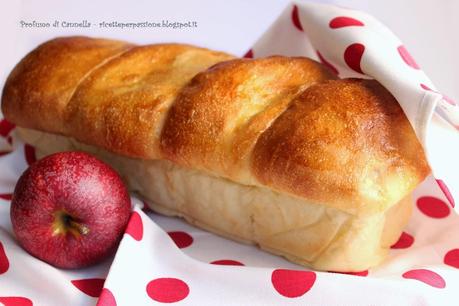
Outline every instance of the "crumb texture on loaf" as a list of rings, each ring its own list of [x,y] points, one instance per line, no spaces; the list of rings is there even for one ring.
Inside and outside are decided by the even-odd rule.
[[[186,168],[195,169],[245,185],[261,186],[355,215],[375,214],[387,210],[407,195],[430,172],[423,151],[402,110],[393,96],[374,80],[339,80],[324,66],[308,58],[275,56],[261,59],[237,59],[228,54],[182,44],[163,44],[139,46],[123,42],[82,37],[66,37],[46,42],[27,55],[15,68],[8,78],[2,96],[2,109],[7,119],[21,126],[72,137],[83,143],[101,147],[109,151],[130,157],[145,159],[166,159]]]

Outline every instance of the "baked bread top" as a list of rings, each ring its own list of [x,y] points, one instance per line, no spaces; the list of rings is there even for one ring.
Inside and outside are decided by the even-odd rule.
[[[402,110],[393,96],[376,81],[354,79],[338,80],[325,66],[306,58],[277,56],[259,59],[238,59],[228,54],[182,44],[165,44],[138,46],[124,42],[83,37],[66,37],[48,41],[29,53],[12,71],[5,85],[2,98],[2,111],[7,119],[20,126],[64,135],[129,157],[145,159],[167,159],[186,167],[207,172],[242,184],[264,186],[300,197],[311,202],[333,207],[358,215],[384,211],[402,199],[418,185],[430,171],[421,146]]]

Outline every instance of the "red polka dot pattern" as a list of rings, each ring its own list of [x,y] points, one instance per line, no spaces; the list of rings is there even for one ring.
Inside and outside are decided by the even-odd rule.
[[[0,124],[0,135],[4,137],[7,137],[10,132],[15,128],[15,125],[11,123],[5,119],[1,119]]]
[[[8,271],[9,267],[9,261],[6,254],[5,250],[2,243],[0,241],[0,274],[2,274]]]
[[[459,269],[459,249],[452,249],[445,254],[444,258],[444,262],[445,264]]]
[[[105,280],[106,279],[94,278],[92,279],[86,279],[72,280],[71,283],[77,288],[84,293],[92,297],[99,297],[102,291]]]
[[[426,85],[422,83],[420,84],[421,88],[425,89],[423,90],[433,91],[431,88]]]
[[[368,276],[368,272],[369,274],[368,270],[364,270],[366,271],[354,272],[347,272],[346,274],[357,276],[361,276],[364,277]]]
[[[251,49],[247,51],[243,57],[246,58],[253,58],[254,56],[253,50]]]
[[[454,208],[455,207],[455,203],[454,199],[451,194],[448,187],[447,186],[441,179],[436,179],[436,181],[442,191],[452,207]]]
[[[134,239],[138,241],[142,240],[143,234],[143,225],[141,217],[137,212],[133,212],[131,215],[129,222],[126,228],[125,233],[129,235]]]
[[[30,165],[34,163],[37,159],[36,157],[35,148],[32,146],[28,144],[25,144],[24,147],[24,152],[26,161],[28,165]]]
[[[451,105],[455,106],[456,104],[457,106],[457,103],[449,97],[445,95],[442,95],[443,100],[450,104]]]
[[[109,289],[105,288],[104,287],[101,293],[96,306],[116,306],[117,304],[115,298],[113,294]]]
[[[6,200],[8,201],[12,200],[12,198],[13,194],[9,193],[10,194],[0,194],[0,199]]]
[[[328,272],[335,273],[350,275],[365,277],[368,276],[369,271],[367,270],[363,270],[365,271],[353,272],[338,272],[330,271]]]
[[[185,232],[181,231],[174,231],[172,232],[168,232],[168,234],[170,237],[179,248],[185,248],[189,246],[193,243],[194,240],[193,240],[192,236]]]
[[[6,155],[12,152],[13,151],[0,151],[0,157],[4,155]]]
[[[414,237],[411,235],[403,231],[397,242],[390,247],[393,249],[405,249],[410,247],[414,242]]]
[[[355,43],[347,47],[344,53],[344,59],[347,65],[353,70],[359,73],[363,74],[363,72],[361,68],[361,60],[363,56],[365,48],[366,47],[362,44],[358,43]]]
[[[334,74],[338,75],[339,73],[337,69],[329,62],[325,59],[319,51],[316,51],[318,57],[321,63],[330,69]]]
[[[438,274],[437,273],[430,270],[424,269],[416,269],[405,272],[402,276],[407,279],[414,279],[436,288],[445,288],[446,284],[443,278]]]
[[[238,261],[234,260],[230,260],[224,259],[225,260],[220,260],[212,261],[211,264],[220,265],[227,265],[240,266],[244,266],[244,264]]]
[[[33,306],[33,302],[29,299],[24,297],[0,297],[0,303],[1,303],[5,306]]]
[[[397,50],[399,53],[404,62],[409,66],[415,69],[420,69],[420,68],[410,54],[403,45],[400,45],[397,49]]]
[[[456,102],[447,96],[446,95],[442,95],[442,99],[451,105],[456,106],[457,104]],[[437,93],[439,93],[438,92],[432,89],[426,85],[421,83],[420,85],[424,90],[431,91]]]
[[[184,299],[188,296],[190,290],[187,284],[183,281],[179,279],[175,278],[160,278],[150,281],[147,285],[146,290],[149,297],[154,300],[158,302],[167,303],[172,303],[180,301]]]
[[[355,26],[364,26],[364,23],[354,18],[344,16],[340,16],[335,18],[330,21],[329,26],[330,28],[335,29],[344,27]]]
[[[272,272],[271,279],[272,284],[276,291],[281,295],[285,297],[292,298],[299,297],[303,295],[309,291],[313,286],[316,280],[316,273],[311,271],[302,271],[281,269],[277,269]]]
[[[450,213],[450,209],[448,205],[443,201],[435,197],[429,196],[423,196],[418,199],[416,203],[419,210],[424,214],[432,218],[443,218],[447,217]]]
[[[303,31],[303,28],[300,21],[299,16],[298,8],[295,4],[294,6],[291,15],[292,22],[293,24],[298,30]]]

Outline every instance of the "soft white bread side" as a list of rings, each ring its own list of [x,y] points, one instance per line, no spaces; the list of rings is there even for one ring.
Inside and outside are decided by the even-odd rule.
[[[127,183],[130,189],[140,195],[150,204],[152,209],[163,214],[182,217],[191,223],[220,235],[236,240],[259,245],[263,249],[285,257],[294,262],[320,270],[343,271],[360,271],[380,263],[386,255],[389,246],[395,242],[409,217],[412,205],[411,194],[386,211],[369,215],[352,215],[335,208],[319,205],[291,195],[281,194],[264,187],[243,185],[196,170],[187,169],[165,160],[143,160],[126,157],[112,153],[100,148],[81,143],[71,138],[24,128],[18,128],[19,135],[28,143],[36,147],[39,158],[58,151],[81,150],[94,154],[117,169]]]

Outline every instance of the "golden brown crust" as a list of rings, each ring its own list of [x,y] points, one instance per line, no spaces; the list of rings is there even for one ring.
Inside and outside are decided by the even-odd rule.
[[[2,110],[6,118],[21,126],[71,136],[86,143],[95,144],[115,152],[130,156],[144,158],[159,158],[159,136],[167,110],[179,91],[193,76],[218,62],[234,58],[224,53],[182,44],[161,44],[142,46],[136,46],[124,42],[84,37],[66,37],[51,40],[39,46],[24,58],[11,73],[5,85],[2,98]]]
[[[310,87],[295,99],[287,110],[261,135],[252,154],[252,165],[256,176],[263,185],[346,211],[353,214],[364,214],[384,211],[405,196],[423,180],[430,170],[424,156],[424,152],[400,106],[392,95],[375,80],[348,79],[327,81]]]
[[[284,111],[292,99],[300,92],[312,84],[336,78],[328,69],[316,62],[306,58],[291,58],[277,56],[255,60],[238,59],[221,63],[199,74],[182,90],[171,108],[161,135],[161,148],[166,158],[185,166],[204,170],[245,183],[251,182],[249,162],[252,149],[258,137],[271,123],[276,117]]]
[[[11,121],[22,126],[58,133],[64,133],[64,114],[68,101],[82,78],[99,64],[105,60],[118,54],[131,47],[133,45],[124,42],[101,39],[92,39],[85,37],[63,37],[48,41],[37,47],[18,63],[7,79],[2,96],[2,113]]]
[[[67,111],[68,133],[77,139],[86,143],[99,145],[112,151],[133,157],[152,159],[160,158],[159,149],[159,136],[167,111],[181,88],[197,73],[218,62],[233,58],[229,54],[181,44],[160,44],[135,47],[117,57],[112,59],[91,73],[79,86],[69,103]]]
[[[242,184],[261,185],[352,214],[366,214],[384,211],[408,194],[430,172],[423,151],[400,107],[391,94],[375,81],[337,80],[324,66],[305,58],[274,57],[252,60],[234,58],[227,54],[186,45],[172,44],[153,45],[137,47],[123,42],[77,37],[54,39],[40,46],[20,62],[8,78],[2,97],[2,109],[7,119],[21,126],[72,137],[80,141],[128,156],[146,159],[167,159],[186,167],[203,170],[214,175],[225,177]]]

